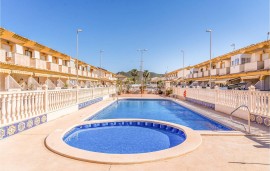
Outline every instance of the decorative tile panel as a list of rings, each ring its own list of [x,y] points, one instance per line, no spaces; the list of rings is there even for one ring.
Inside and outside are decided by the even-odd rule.
[[[2,127],[0,127],[0,140],[8,137],[19,133],[44,123],[47,122],[47,114],[43,114],[45,115],[42,115],[28,119],[15,123]]]

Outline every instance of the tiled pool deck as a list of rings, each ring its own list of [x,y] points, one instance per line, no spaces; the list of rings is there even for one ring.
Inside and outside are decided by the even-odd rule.
[[[179,157],[174,158],[161,161],[139,164],[125,165],[111,165],[91,163],[79,161],[61,156],[50,151],[44,146],[44,140],[50,133],[57,129],[64,129],[77,123],[81,123],[81,120],[101,109],[113,101],[110,99],[95,104],[73,113],[18,134],[0,141],[0,171],[18,170],[22,171],[53,170],[65,171],[78,170],[109,171],[131,171],[136,170],[140,171],[153,170],[157,171],[184,170],[243,170],[247,171],[250,170],[254,171],[258,170],[263,171],[263,170],[270,171],[270,148],[269,129],[261,127],[252,129],[256,134],[261,133],[265,136],[222,135],[206,134],[202,135],[203,142],[196,150],[192,152]],[[199,111],[209,116],[221,119],[225,122],[230,122],[226,115],[217,115],[215,111],[189,103],[180,101],[178,102],[194,110]],[[147,97],[155,98],[160,96],[152,95],[143,95]],[[132,97],[129,95],[124,95],[121,97]],[[140,95],[131,95],[134,97],[140,97]]]

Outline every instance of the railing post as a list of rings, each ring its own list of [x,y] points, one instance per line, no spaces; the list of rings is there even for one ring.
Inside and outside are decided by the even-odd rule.
[[[49,105],[48,98],[48,87],[45,83],[42,87],[42,88],[44,91],[44,102],[43,100],[44,105],[43,103],[44,108],[44,112],[47,113],[48,111],[49,106],[47,105]]]
[[[218,105],[218,96],[219,90],[219,86],[216,85],[214,88],[215,89],[214,94],[215,92],[215,98],[214,105],[216,106],[217,103]]]
[[[248,98],[248,107],[251,112],[253,112],[254,106],[252,105],[257,105],[255,104],[257,103],[253,102],[253,92],[255,91],[255,87],[251,85],[248,89],[249,89]]]

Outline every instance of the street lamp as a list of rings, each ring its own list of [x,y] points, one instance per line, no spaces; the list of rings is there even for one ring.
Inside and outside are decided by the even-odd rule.
[[[230,45],[234,48],[232,49],[235,50],[235,43],[234,43]]]
[[[210,89],[211,87],[211,75],[212,63],[211,58],[212,60],[212,30],[210,29],[208,29],[205,31],[210,33],[210,81],[209,79]]]
[[[100,83],[101,81],[101,66],[102,54],[104,51],[105,50],[101,50],[99,51],[100,55],[100,68],[99,66],[100,70],[99,68],[99,73]]]
[[[268,31],[267,36],[267,42],[269,39],[270,31],[269,33]]]
[[[78,84],[78,69],[79,71],[78,58],[79,58],[78,51],[79,47],[77,46],[79,46],[78,39],[79,32],[82,32],[82,29],[77,29],[76,40],[76,52],[77,64],[77,68],[76,66],[77,70],[77,86]]]
[[[184,57],[185,53],[184,55],[184,50],[181,50],[181,51],[183,55],[183,69],[182,67],[183,74],[182,78],[183,80],[183,84],[184,82]]]
[[[138,49],[137,52],[138,50],[141,54],[141,58],[140,71],[141,73],[140,75],[141,79],[140,77],[141,81],[141,95],[142,97],[143,87],[143,53],[147,51],[149,49]]]

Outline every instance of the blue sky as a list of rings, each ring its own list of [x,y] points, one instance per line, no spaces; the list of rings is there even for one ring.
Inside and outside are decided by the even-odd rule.
[[[185,51],[186,56],[185,65],[193,65],[203,61],[209,59],[209,34],[204,31],[210,27],[213,31],[213,56],[217,56],[228,52],[232,50],[231,44],[235,42],[236,48],[240,48],[255,43],[266,40],[270,25],[269,22],[270,9],[269,0],[1,0],[1,26],[14,32],[64,53],[75,57],[76,53],[76,29],[79,28],[83,29],[79,36],[79,59],[87,62],[93,65],[99,66],[99,50],[102,49],[105,51],[103,55],[102,67],[114,72],[125,71],[135,68],[139,69],[140,54],[136,50],[142,48],[150,49],[144,55],[144,69],[160,73],[164,73],[167,69],[170,71],[182,67],[182,59],[181,48]]]

